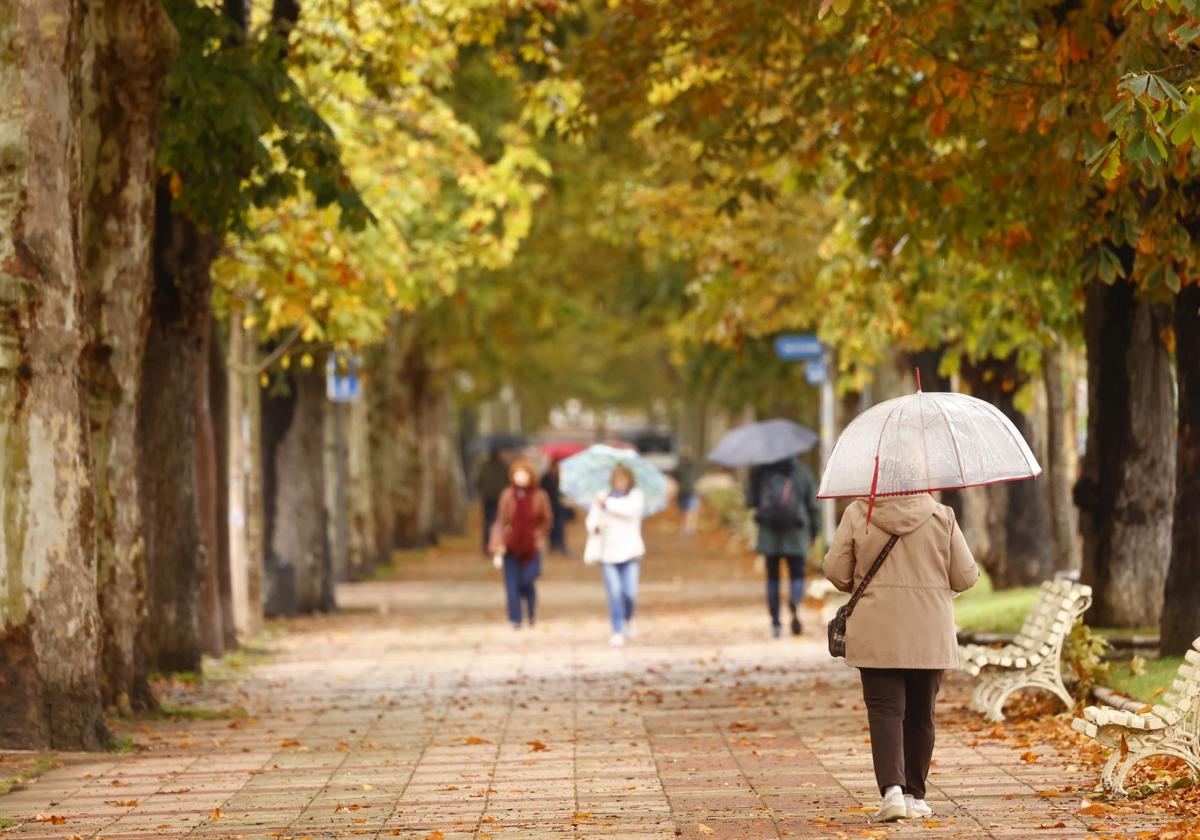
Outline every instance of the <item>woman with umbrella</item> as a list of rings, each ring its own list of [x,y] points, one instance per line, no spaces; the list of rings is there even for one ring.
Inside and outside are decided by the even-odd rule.
[[[745,505],[753,510],[757,527],[756,552],[764,557],[767,572],[766,595],[773,637],[782,636],[780,615],[781,568],[786,562],[790,584],[788,601],[791,633],[797,637],[803,632],[798,610],[803,594],[807,555],[815,541],[820,521],[820,510],[816,497],[816,483],[810,471],[795,456],[811,449],[820,438],[811,430],[784,418],[742,425],[726,434],[708,456],[710,461],[731,467],[751,465]]]
[[[932,811],[923,800],[935,741],[934,706],[944,669],[959,667],[952,597],[974,585],[980,574],[952,509],[933,500],[933,491],[1036,477],[1041,471],[1024,440],[1003,414],[985,402],[960,394],[920,392],[915,394],[879,404],[856,418],[839,438],[822,478],[820,498],[856,497],[844,513],[823,565],[826,576],[838,590],[855,593],[830,626],[830,651],[859,669],[868,719],[875,776],[883,800],[872,818],[879,822],[930,816]]]
[[[646,552],[640,526],[644,517],[664,509],[667,503],[667,480],[663,473],[632,450],[595,444],[587,450],[562,462],[560,472],[563,492],[578,503],[591,505],[586,522],[589,536],[584,555],[585,562],[601,564],[612,629],[611,645],[618,648],[637,635],[634,621],[641,560]]]
[[[618,465],[612,471],[610,491],[597,494],[587,518],[588,533],[600,541],[599,551],[592,554],[593,560],[600,562],[612,629],[610,645],[621,648],[627,638],[636,638],[635,612],[641,560],[646,552],[640,526],[646,509],[644,495],[636,486],[634,473],[628,466]]]
[[[788,607],[790,614],[790,633],[798,637],[803,632],[798,610],[803,597],[807,555],[815,542],[820,520],[820,510],[816,497],[816,482],[811,472],[795,457],[752,468],[747,491],[747,506],[755,511],[757,530],[755,551],[765,559],[767,577],[766,595],[773,636],[777,638],[783,634],[780,615],[781,567],[786,563],[789,579]]]

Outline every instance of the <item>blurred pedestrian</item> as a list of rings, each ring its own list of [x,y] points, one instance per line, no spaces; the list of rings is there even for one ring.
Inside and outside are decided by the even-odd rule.
[[[484,554],[488,554],[489,543],[491,531],[496,518],[499,499],[509,484],[509,469],[502,455],[502,450],[498,447],[492,447],[487,458],[480,468],[476,478],[476,490],[480,499],[482,508],[482,547]]]
[[[644,493],[635,486],[634,472],[624,464],[613,468],[610,491],[598,494],[587,516],[588,545],[585,551],[585,562],[598,562],[601,567],[608,604],[612,631],[609,643],[615,647],[622,647],[628,639],[636,638],[637,630],[634,620],[641,559],[646,553],[640,526],[646,510]]]
[[[863,585],[861,597],[845,625],[845,657],[848,664],[859,668],[868,718],[874,771],[883,802],[872,818],[880,822],[931,816],[932,811],[924,801],[935,738],[934,706],[943,670],[959,667],[952,596],[974,585],[980,573],[951,508],[938,503],[927,494],[877,498],[868,524],[868,502],[855,500],[844,514],[823,564],[825,575],[839,591],[849,592]],[[874,565],[877,573],[867,577]]]
[[[559,459],[553,459],[541,480],[541,487],[546,493],[550,501],[553,520],[549,534],[549,547],[552,552],[562,555],[567,553],[565,538],[565,531],[566,525],[573,517],[575,511],[566,504],[560,488],[559,465]]]
[[[772,635],[777,638],[783,634],[780,616],[781,567],[786,564],[789,578],[788,608],[790,613],[790,631],[794,637],[802,634],[802,626],[798,610],[803,598],[807,555],[814,544],[820,520],[820,511],[816,496],[816,483],[810,471],[795,457],[755,467],[751,470],[746,505],[753,510],[757,529],[756,552],[764,557],[767,577],[766,594]]]
[[[692,457],[690,448],[684,446],[681,450],[675,474],[677,486],[677,504],[683,517],[682,526],[682,532],[686,535],[691,535],[696,532],[699,508],[699,498],[697,492],[698,467]]]
[[[515,459],[509,470],[509,483],[498,499],[496,518],[490,535],[489,546],[497,568],[503,569],[509,621],[516,630],[522,627],[523,612],[530,626],[536,622],[536,596],[535,583],[540,574],[542,544],[549,530],[552,517],[549,500],[545,492],[538,487],[536,473],[531,464],[523,459]]]

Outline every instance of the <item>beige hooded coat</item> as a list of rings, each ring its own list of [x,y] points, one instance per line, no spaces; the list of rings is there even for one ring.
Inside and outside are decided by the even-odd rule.
[[[951,508],[937,503],[929,494],[877,498],[870,525],[866,524],[867,502],[860,499],[852,503],[843,516],[831,547],[824,560],[824,572],[829,581],[840,591],[851,592],[861,581],[892,534],[901,536],[865,591],[846,625],[846,660],[851,666],[873,668],[950,669],[960,666],[952,601],[953,595],[972,587],[980,573]]]

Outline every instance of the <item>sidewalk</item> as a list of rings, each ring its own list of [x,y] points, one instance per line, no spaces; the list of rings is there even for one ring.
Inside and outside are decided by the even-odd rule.
[[[150,722],[121,729],[143,752],[99,755],[48,774],[0,800],[0,814],[18,822],[2,838],[264,838],[399,837],[444,840],[463,838],[682,838],[1028,837],[1151,836],[1169,818],[1126,813],[1099,818],[1077,812],[1098,774],[1092,764],[1045,744],[1014,745],[993,735],[1004,734],[962,712],[967,683],[951,677],[939,706],[942,720],[929,800],[936,814],[929,822],[874,828],[865,819],[876,800],[865,721],[855,673],[826,656],[817,614],[807,615],[804,640],[768,640],[760,584],[749,561],[721,553],[710,536],[685,544],[661,525],[652,530],[642,595],[641,638],[623,650],[609,649],[599,574],[573,560],[547,559],[541,589],[542,619],[537,629],[514,632],[503,623],[501,586],[488,565],[467,550],[449,550],[403,564],[395,582],[346,585],[338,591],[343,614],[286,622],[267,663],[249,666],[233,680],[170,688],[165,704],[215,710],[216,718]]]

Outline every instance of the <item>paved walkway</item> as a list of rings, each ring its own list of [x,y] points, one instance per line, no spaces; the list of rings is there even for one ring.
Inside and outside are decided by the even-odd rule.
[[[712,535],[682,543],[662,523],[653,528],[642,596],[641,638],[624,650],[609,649],[597,571],[568,560],[548,560],[541,588],[542,619],[537,629],[514,632],[501,621],[501,588],[489,566],[465,550],[448,550],[402,563],[395,582],[346,585],[338,592],[343,614],[290,621],[269,645],[272,655],[225,680],[167,688],[165,703],[216,711],[212,719],[190,716],[123,727],[141,751],[86,757],[0,800],[0,813],[18,822],[3,838],[292,837],[523,838],[733,838],[906,836],[1023,838],[1088,836],[1093,819],[1076,813],[1096,770],[1047,744],[1012,744],[961,710],[965,686],[952,678],[945,694],[930,800],[937,814],[926,823],[871,828],[865,818],[875,800],[865,719],[854,673],[825,655],[818,616],[810,612],[803,640],[768,640],[758,575],[749,559],[724,553]],[[1145,816],[1105,817],[1110,829],[1148,829]]]

